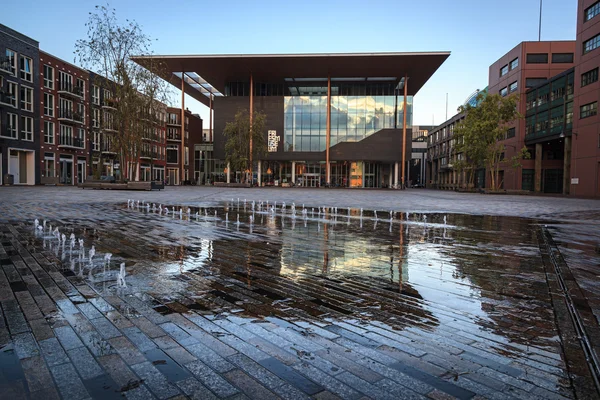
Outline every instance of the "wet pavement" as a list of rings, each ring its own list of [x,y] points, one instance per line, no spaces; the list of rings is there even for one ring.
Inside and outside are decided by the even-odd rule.
[[[321,191],[278,190],[205,191],[195,188],[148,193],[13,188],[0,190],[0,295],[3,319],[0,323],[0,398],[9,398],[211,398],[428,398],[439,399],[454,398],[597,398],[576,332],[569,329],[569,316],[556,277],[563,274],[594,347],[597,343],[599,255],[594,245],[597,213],[582,219],[582,210],[600,209],[600,202],[546,199],[531,202],[530,198],[460,197],[428,191],[327,191],[342,198],[325,202]],[[470,214],[458,207],[481,210],[490,207],[490,201],[512,203],[512,216]],[[141,203],[146,199],[169,208],[168,214]],[[432,199],[450,199],[454,202],[434,208]],[[563,272],[555,272],[555,252],[559,254]],[[127,197],[137,200],[128,208]],[[434,212],[454,208],[455,212]]]

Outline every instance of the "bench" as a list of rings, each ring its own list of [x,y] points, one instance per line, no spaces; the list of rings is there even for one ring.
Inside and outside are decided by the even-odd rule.
[[[142,181],[138,182],[118,183],[114,182],[114,179],[95,179],[88,177],[89,179],[85,182],[77,186],[83,189],[87,188],[96,189],[123,190],[160,190],[164,189],[164,183],[156,181]]]

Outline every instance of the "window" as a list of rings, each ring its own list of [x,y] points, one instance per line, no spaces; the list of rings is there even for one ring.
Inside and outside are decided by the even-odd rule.
[[[47,144],[54,144],[55,138],[55,126],[53,122],[48,121],[44,121],[44,142]]]
[[[113,127],[113,116],[112,114],[108,112],[104,112],[103,119],[103,128],[107,130],[114,130]]]
[[[48,65],[44,65],[43,68],[44,83],[44,87],[50,89],[54,89],[54,69]]]
[[[518,87],[517,84],[516,80],[515,82],[511,83],[509,87],[509,92],[512,93],[516,91]]]
[[[33,112],[33,89],[25,86],[21,86],[21,108],[24,110],[28,111]]]
[[[507,130],[506,139],[515,137],[515,134],[516,130],[514,127]]]
[[[53,117],[54,115],[54,97],[53,95],[48,93],[44,93],[44,115],[47,116]]]
[[[9,49],[6,49],[5,54],[7,59],[0,64],[1,65],[3,70],[7,71],[13,75],[17,75],[16,74],[17,53]]]
[[[574,55],[573,53],[553,53],[552,56],[552,63],[573,63]]]
[[[527,54],[526,62],[529,64],[533,64],[544,63],[542,64],[548,63],[548,54],[546,53],[529,53],[531,54]]]
[[[584,11],[584,22],[586,22],[590,20],[600,13],[600,0],[589,7]]]
[[[77,85],[77,94],[85,99],[85,81],[81,79],[78,78],[76,82],[77,82],[76,87]]]
[[[508,64],[506,65],[504,65],[500,70],[500,76],[503,76],[507,74],[509,70]]]
[[[186,146],[184,148],[184,163],[185,165],[189,165],[189,148],[190,147]]]
[[[583,45],[583,53],[585,54],[599,47],[600,45],[600,34],[599,34],[584,42]]]
[[[21,116],[21,138],[22,140],[33,141],[33,118],[24,116]]]
[[[55,175],[55,160],[54,153],[45,153],[44,156],[44,160],[43,167],[42,176],[49,177],[54,177]]]
[[[93,114],[92,127],[95,128],[99,128],[100,126],[100,109],[93,108]]]
[[[581,87],[583,87],[595,82],[598,81],[598,67],[594,69],[582,74],[581,77]]]
[[[92,88],[92,103],[95,105],[100,105],[100,87],[94,85]]]
[[[545,82],[546,82],[547,78],[544,78],[540,77],[538,78],[526,78],[526,88],[530,88],[535,87]]]
[[[33,81],[32,76],[32,69],[33,67],[31,58],[21,55],[20,58],[20,78],[26,81],[31,82]]]
[[[95,151],[100,151],[100,132],[97,132],[97,131],[93,133],[93,137],[92,150]]]
[[[500,95],[504,97],[505,96],[508,94],[508,90],[507,87],[505,87],[500,90]]]
[[[516,58],[510,62],[509,67],[510,65],[510,70],[513,70],[517,68],[519,64],[519,60],[520,59]]]
[[[72,119],[73,115],[72,114],[73,110],[72,105],[72,101],[66,99],[61,97],[60,99],[60,103],[59,118],[65,118]]]
[[[176,145],[168,145],[166,151],[167,164],[168,163],[174,163],[174,164],[178,163],[178,146]]]
[[[597,113],[597,102],[592,102],[594,103],[589,103],[580,107],[580,119],[583,119],[588,117],[595,116]]]
[[[60,86],[58,90],[71,92],[72,91],[73,83],[72,76],[62,71],[59,71],[59,76]]]
[[[78,104],[78,107],[79,121],[85,124],[85,105],[83,104]]]
[[[15,114],[7,113],[7,122],[5,127],[0,133],[2,136],[17,139],[17,127],[18,129],[17,120],[17,115]]]
[[[7,91],[5,103],[6,103],[10,105],[15,108],[17,108],[18,95],[17,94],[18,86],[15,82],[7,81]]]

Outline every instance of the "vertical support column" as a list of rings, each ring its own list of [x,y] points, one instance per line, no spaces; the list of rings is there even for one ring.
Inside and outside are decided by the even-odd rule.
[[[291,179],[292,181],[291,183],[295,185],[296,180],[295,177],[295,164],[296,164],[294,160],[292,163],[292,175]]]
[[[262,172],[261,163],[262,165],[261,160],[258,160],[257,178],[258,186],[261,187],[261,174]]]
[[[250,107],[249,114],[250,129],[249,136],[250,134],[249,141],[249,164],[250,178],[251,186],[253,183],[253,160],[252,156],[253,152],[253,128],[252,130],[253,122],[253,114],[254,110],[253,101],[253,77],[251,72],[250,74],[250,90],[249,109]]]
[[[570,194],[570,179],[571,155],[572,137],[568,136],[570,137],[565,137],[564,148],[564,154],[563,175],[563,194]]]
[[[405,74],[404,85],[404,89],[403,112],[403,138],[402,153],[403,151],[402,158],[402,187],[404,190],[406,184],[405,180],[406,158],[406,133],[407,111],[407,84],[408,78]]]
[[[535,167],[534,184],[534,188],[535,192],[540,192],[541,190],[542,165],[542,143],[537,143],[535,147]]]
[[[398,163],[397,161],[394,165],[394,188],[398,188],[399,172]]]
[[[228,184],[230,183],[231,169],[230,163],[228,162],[227,164],[227,168],[226,181]]]
[[[392,164],[389,164],[389,179],[388,187],[391,188],[393,187],[393,169]]]
[[[328,75],[327,98],[327,112],[326,119],[327,117],[326,126],[326,181],[328,187],[331,183],[330,178],[330,148],[331,114],[331,80],[330,75]]]
[[[213,97],[212,92],[209,97],[210,100],[209,105],[209,136],[208,141],[210,142],[214,141],[212,139],[212,133],[213,135],[212,129],[212,125],[213,125],[212,121],[213,115],[213,104],[212,106]]]
[[[179,153],[181,158],[181,171],[179,177],[180,177],[179,182],[180,185],[183,184],[183,180],[185,176],[184,172],[185,144],[185,81],[184,76],[185,78],[185,72],[182,72],[182,85],[181,89],[182,93],[181,102],[181,131],[180,129],[181,137],[181,148]]]

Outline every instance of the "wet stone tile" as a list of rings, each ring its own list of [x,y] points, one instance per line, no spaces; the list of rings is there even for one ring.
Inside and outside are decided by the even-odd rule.
[[[142,385],[133,389],[123,392],[128,400],[146,400],[155,398],[152,394],[146,387]]]
[[[90,396],[72,364],[67,363],[49,368],[52,374],[62,396],[67,399],[79,400],[88,398]]]
[[[89,320],[96,329],[104,339],[109,339],[123,335],[110,321],[103,317],[98,318]]]
[[[149,362],[145,362],[143,363],[134,365],[130,367],[144,382],[159,399],[165,399],[177,395],[179,391],[175,386],[167,381],[166,377],[162,374]]]
[[[63,326],[54,329],[54,332],[61,344],[66,350],[75,349],[73,348],[84,346],[83,342],[79,338],[75,332],[71,327],[67,326]]]
[[[223,374],[223,376],[240,389],[251,399],[263,399],[273,397],[273,393],[246,374],[240,370],[236,369]]]
[[[138,387],[141,383],[140,379],[130,370],[125,362],[116,354],[109,355],[98,358],[98,361],[113,379],[120,388],[120,392],[125,392],[130,388]]]
[[[122,330],[123,332],[138,348],[142,352],[153,349],[157,347],[155,343],[151,340],[142,332],[136,327],[132,327],[130,328],[126,328]]]
[[[34,392],[50,389],[54,387],[54,383],[47,367],[42,357],[31,357],[33,358],[24,359],[21,364],[26,378],[29,391]]]
[[[190,346],[186,346],[186,348],[189,352],[216,371],[220,373],[226,372],[234,368],[232,364],[207,347],[198,343]]]
[[[208,389],[194,378],[190,378],[183,380],[176,383],[179,388],[192,400],[202,400],[206,399],[211,400],[216,400],[217,396]]]
[[[153,339],[162,336],[166,334],[166,332],[162,328],[155,324],[151,322],[145,317],[141,317],[137,318],[134,318],[130,320],[132,322],[143,332],[149,337]]]
[[[40,347],[43,355],[45,359],[49,366],[52,366],[62,364],[69,362],[69,358],[59,342],[56,338],[48,338],[50,339],[43,340],[39,342]]]
[[[242,354],[237,354],[227,357],[229,361],[249,375],[253,377],[268,388],[271,389],[281,386],[285,383],[284,381],[260,365]]]
[[[34,335],[37,341],[41,341],[50,338],[54,337],[54,333],[47,321],[43,318],[33,320],[29,322]]]
[[[229,383],[222,377],[214,372],[207,366],[200,361],[195,361],[186,365],[186,368],[205,386],[220,397],[227,397],[238,393],[238,390]]]
[[[13,342],[15,351],[19,359],[23,359],[31,357],[36,357],[40,355],[40,351],[37,343],[35,339],[31,333],[23,333],[13,336]]]
[[[90,353],[85,347],[80,347],[67,351],[67,352],[71,360],[78,372],[84,380],[91,379],[101,375],[104,373],[99,365],[94,358]]]
[[[84,303],[80,304],[76,304],[78,305],[76,306],[87,318],[91,320],[93,319],[102,317],[102,314],[90,303]]]

